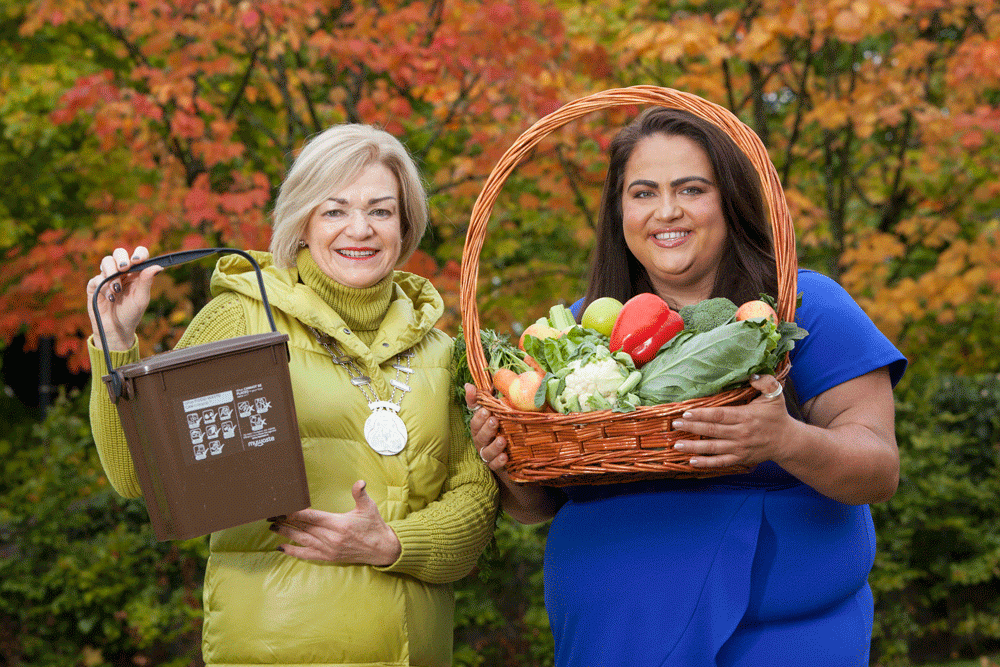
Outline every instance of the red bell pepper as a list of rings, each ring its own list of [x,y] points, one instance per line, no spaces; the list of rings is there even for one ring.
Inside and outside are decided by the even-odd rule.
[[[660,348],[684,328],[683,320],[679,314],[671,309],[659,296],[651,293],[643,293],[633,297],[624,304],[616,319],[610,338],[610,347],[612,351],[624,350],[632,359],[637,368],[655,357]]]

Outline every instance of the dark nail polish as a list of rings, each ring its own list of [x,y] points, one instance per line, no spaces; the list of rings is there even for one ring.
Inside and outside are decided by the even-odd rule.
[[[270,530],[273,532],[277,532],[279,528],[277,524],[272,524],[269,526],[269,530]]]
[[[115,297],[114,294],[108,294],[108,297],[107,297],[110,302],[114,302],[115,301]]]
[[[122,268],[126,267],[127,266],[127,262],[124,261],[119,263],[119,267]]]
[[[281,521],[287,518],[286,515],[277,515],[279,516],[271,517],[266,519],[267,521],[272,522]]]
[[[112,287],[115,293],[120,293],[122,289],[121,284],[117,283],[113,283]]]
[[[280,552],[284,553],[284,550],[283,546],[278,546],[277,548],[276,546],[276,550]]]

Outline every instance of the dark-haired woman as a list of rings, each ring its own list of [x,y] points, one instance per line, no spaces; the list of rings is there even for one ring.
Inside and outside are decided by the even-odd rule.
[[[898,485],[899,461],[895,440],[893,390],[907,362],[840,286],[818,273],[803,270],[797,275],[802,302],[795,319],[810,334],[794,348],[787,392],[773,376],[756,377],[750,382],[762,394],[747,405],[691,409],[674,426],[705,438],[676,443],[698,469],[744,463],[753,472],[698,480],[661,480],[557,489],[512,483],[503,471],[505,443],[489,413],[479,409],[472,423],[477,448],[501,481],[501,501],[508,514],[524,523],[552,519],[545,554],[546,605],[555,639],[557,665],[718,666],[757,665],[867,665],[874,605],[867,579],[874,560],[875,538],[868,503],[886,501]],[[574,307],[578,314],[592,299],[610,295],[624,301],[637,293],[654,292],[675,308],[723,295],[738,304],[778,290],[766,205],[756,170],[732,139],[718,127],[690,113],[657,107],[647,111],[619,133],[612,144],[588,292]]]

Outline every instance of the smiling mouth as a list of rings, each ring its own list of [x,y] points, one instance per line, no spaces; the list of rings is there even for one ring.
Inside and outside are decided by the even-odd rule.
[[[353,259],[364,259],[369,258],[377,254],[378,250],[362,250],[342,249],[335,251],[340,255],[346,258]]]
[[[666,232],[654,235],[654,238],[661,241],[666,240],[675,240],[680,239],[685,237],[691,233],[690,231],[672,231],[670,232]]]

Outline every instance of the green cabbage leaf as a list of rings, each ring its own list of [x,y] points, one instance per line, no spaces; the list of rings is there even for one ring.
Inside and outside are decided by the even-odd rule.
[[[782,358],[794,345],[794,341],[806,336],[807,332],[793,323],[782,322],[778,327],[765,317],[727,323],[703,333],[685,329],[663,347],[654,359],[643,366],[641,381],[636,391],[644,405],[672,403],[715,394],[745,383],[752,374],[773,374]]]

